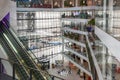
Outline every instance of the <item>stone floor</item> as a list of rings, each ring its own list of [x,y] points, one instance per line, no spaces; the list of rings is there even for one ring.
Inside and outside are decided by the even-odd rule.
[[[66,68],[64,66],[64,69],[66,69],[66,71],[64,71],[59,74],[58,75],[58,71],[61,71],[63,68],[61,67],[62,68],[57,68],[49,69],[48,72],[53,75],[60,77],[66,80],[83,80],[83,79],[79,77],[81,76],[77,74],[77,70],[72,69],[71,72],[71,74],[68,73],[68,69]],[[56,79],[54,80],[58,80],[60,79]]]

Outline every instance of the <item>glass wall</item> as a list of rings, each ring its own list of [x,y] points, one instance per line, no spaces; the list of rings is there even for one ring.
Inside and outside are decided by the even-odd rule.
[[[39,12],[17,12],[17,22],[18,28],[17,26],[17,31],[19,35],[20,40],[25,44],[28,50],[32,50],[38,57],[40,57],[44,55],[49,55],[61,52],[61,37],[60,39],[61,33],[61,29],[60,12],[41,11]]]
[[[120,40],[120,25],[119,23],[120,19],[119,21],[120,16],[118,15],[120,15],[120,11],[118,7],[119,7],[118,3],[119,5],[119,1],[115,0],[109,0],[111,1],[107,0],[103,0],[104,5],[102,6],[101,4],[101,10],[96,11],[96,16],[95,14],[96,18],[96,25],[100,28],[108,33],[115,38],[119,40]]]
[[[113,52],[112,54],[109,49],[103,44],[105,43],[103,43],[97,38],[96,37],[95,47],[95,51],[94,49],[96,60],[97,58],[98,63],[103,75],[104,79],[109,80],[119,80],[119,76],[118,78],[119,74],[119,68],[120,64],[118,60],[117,61],[116,57],[113,56]]]

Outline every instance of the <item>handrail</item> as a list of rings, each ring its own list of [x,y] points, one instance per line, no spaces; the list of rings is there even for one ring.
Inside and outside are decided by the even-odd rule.
[[[90,42],[88,38],[88,36],[86,36],[86,41],[88,46],[90,50],[90,54],[93,60],[92,60],[94,64],[95,70],[96,68],[97,75],[99,80],[103,80],[103,77],[100,69],[96,59],[94,55],[94,53],[91,47]]]
[[[69,61],[71,61],[73,63],[79,68],[83,71],[90,76],[92,76],[91,72],[83,67],[83,66],[79,64],[71,58],[66,54],[63,54],[65,57],[69,59]]]
[[[42,70],[38,67],[37,63],[34,61],[34,59],[32,58],[33,57],[28,54],[28,51],[25,49],[25,47],[23,48],[23,46],[21,44],[23,43],[20,44],[20,41],[18,39],[16,39],[17,37],[14,36],[14,35],[11,33],[11,31],[8,31],[9,34],[12,35],[13,38],[16,38],[14,39],[18,44],[17,44],[18,46],[21,47],[21,49],[23,49],[24,52],[25,52],[26,55],[28,56],[31,61],[33,63],[35,68],[39,70]],[[46,80],[47,77],[45,77],[45,75],[42,74],[41,72],[39,71],[40,72],[40,74],[42,76],[42,78],[44,78]],[[7,20],[5,20],[6,25],[9,26],[9,24]],[[6,29],[6,28],[5,29]],[[6,30],[7,31],[7,30]]]
[[[19,66],[23,66],[27,68],[28,69],[38,71],[40,70],[29,67],[28,66],[19,64],[10,60],[4,59],[5,58],[0,58],[0,62],[2,60],[9,62],[13,64],[15,64]],[[62,78],[54,75],[49,74],[43,71],[40,72],[47,74],[51,76],[53,76],[62,80],[66,80]]]
[[[10,26],[10,31],[14,36],[14,37],[16,40],[20,45],[20,46],[25,49],[25,46],[21,43],[19,39],[16,35],[14,29],[11,27]],[[35,58],[36,58],[35,53],[34,55],[32,51],[30,51]],[[8,23],[7,19],[6,22]],[[12,26],[10,24],[8,25]],[[21,45],[22,45],[23,46],[21,46]],[[27,52],[28,52],[28,51],[27,50]],[[30,57],[31,57],[31,56],[30,55]]]
[[[6,41],[6,39],[4,39],[11,50],[14,53],[13,55],[16,57],[20,64],[22,64],[23,62],[21,62],[22,60],[21,57],[18,55],[17,54],[14,54],[17,53],[13,50],[13,48],[11,48],[11,46],[8,44],[8,41]],[[23,67],[26,72],[28,76],[28,73],[25,68]],[[2,42],[4,42],[2,41]],[[20,60],[21,60],[21,61]]]
[[[85,54],[85,53],[78,52],[73,49],[73,51],[70,47],[66,46],[66,49],[75,54],[81,58],[87,61],[88,61],[88,59]]]
[[[22,42],[24,42],[23,40],[21,40],[18,38],[18,35],[16,35],[17,33],[15,31],[12,27],[9,28],[11,32],[14,36],[18,43],[19,42],[19,44],[21,44],[22,46],[21,47],[23,47],[25,49],[26,48],[23,44]],[[31,50],[29,50],[30,52],[33,55],[33,57],[37,58],[35,55]],[[39,60],[37,60],[39,62]],[[11,25],[9,24],[11,26]],[[6,20],[7,21],[7,20]],[[22,42],[21,42],[22,41]],[[28,52],[28,51],[27,51]],[[34,58],[33,58],[34,59]]]
[[[39,71],[40,73],[43,77],[46,80],[44,76],[47,76],[47,75],[44,75],[41,73],[42,70],[38,66],[36,62],[35,63],[33,57],[31,55],[27,54],[28,51],[25,49],[25,46],[23,46],[23,45],[13,31],[10,31],[11,33],[10,34],[12,33],[12,34],[14,34],[14,37],[16,41],[18,42],[19,44],[18,44],[20,47],[22,47],[23,49],[24,50],[26,55],[28,55],[30,57],[30,59],[32,59],[31,61],[34,63],[36,68],[38,68]],[[32,54],[34,55],[35,58],[37,57],[32,53],[32,51],[31,51]],[[46,73],[49,73],[46,71]],[[50,77],[50,75],[48,75]],[[7,20],[6,20],[8,22]],[[37,59],[38,60],[38,59]],[[44,71],[45,72],[45,71]],[[46,77],[47,78],[47,77]]]
[[[81,34],[86,35],[88,35],[88,32],[78,30],[74,30],[70,28],[66,27],[65,27],[63,28],[62,29],[62,30],[66,30],[70,32]]]

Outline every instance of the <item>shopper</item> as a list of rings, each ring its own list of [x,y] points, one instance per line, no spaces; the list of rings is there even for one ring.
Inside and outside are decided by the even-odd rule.
[[[68,74],[71,74],[71,67],[68,67]]]
[[[54,80],[54,76],[52,76],[51,79]]]
[[[80,68],[77,73],[80,77],[80,71],[81,73]]]

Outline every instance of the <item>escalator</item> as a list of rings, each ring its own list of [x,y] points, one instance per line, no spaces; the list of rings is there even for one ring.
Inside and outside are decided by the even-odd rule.
[[[10,60],[18,64],[23,65],[21,63],[22,59],[21,61],[19,57],[17,57],[17,54],[16,56],[14,49],[13,51],[10,45],[9,45],[7,40],[5,38],[3,34],[4,33],[0,33],[0,43],[2,46],[4,50],[7,54],[9,59]],[[16,65],[16,70],[18,74],[18,77],[20,77],[20,80],[27,80],[29,77],[27,72],[23,66],[20,66]],[[1,27],[1,26],[0,25],[0,27]]]
[[[3,38],[3,34],[4,33],[14,47],[17,51],[19,55],[22,59],[25,65],[30,67],[34,69],[35,69],[37,70],[36,71],[34,70],[32,71],[33,77],[34,80],[46,80],[46,78],[42,75],[43,74],[39,72],[41,71],[37,71],[38,70],[40,70],[38,67],[38,66],[31,56],[30,55],[25,48],[26,47],[23,47],[15,37],[10,30],[11,29],[9,29],[4,26],[9,26],[9,24],[7,24],[7,20],[5,23],[2,23],[2,27],[0,27],[1,31],[3,32],[1,35]],[[28,80],[26,79],[21,79],[24,80]],[[11,57],[15,57],[13,56],[11,55]],[[2,41],[5,41],[5,37],[4,40]],[[8,53],[10,53],[9,51]],[[17,62],[17,59],[16,60]]]

